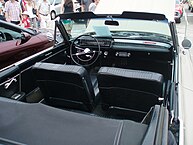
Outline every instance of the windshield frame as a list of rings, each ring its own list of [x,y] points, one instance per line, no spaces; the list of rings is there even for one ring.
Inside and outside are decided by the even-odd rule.
[[[151,32],[152,37],[154,35],[159,36],[159,34],[162,38],[159,42],[162,42],[162,40],[163,40],[164,36],[167,40],[163,42],[168,43],[172,43],[171,42],[172,39],[167,39],[168,37],[172,38],[170,29],[167,18],[163,15],[161,14],[132,12],[124,12],[120,15],[121,14],[97,14],[97,15],[91,12],[83,12],[79,13],[73,13],[61,14],[59,15],[60,21],[69,21],[70,20],[72,24],[69,25],[72,25],[67,27],[72,27],[73,23],[76,23],[77,19],[78,21],[80,20],[87,19],[86,21],[85,28],[78,29],[78,34],[76,31],[76,35],[72,35],[75,33],[69,31],[65,24],[62,22],[62,23],[66,29],[67,33],[69,33],[71,37],[71,38],[75,38],[83,34],[90,34],[99,37],[107,37],[105,36],[106,34],[108,38],[109,37],[115,38],[115,36],[109,35],[113,30],[110,29],[110,32],[108,29],[114,27],[115,29],[119,27],[115,26],[110,26],[111,24],[107,26],[107,30],[103,25],[106,23],[106,19],[107,20],[111,22],[124,23],[128,24],[134,28],[130,29],[130,31],[127,27],[122,30],[120,29],[116,30],[119,31],[124,31],[128,33],[147,33],[148,36]],[[101,19],[101,24],[99,24],[100,27],[100,25],[104,28],[100,28],[99,32],[101,29],[105,35],[96,35],[96,30],[93,30],[93,24],[95,24],[98,20],[100,21]],[[131,37],[122,37],[122,39],[137,39],[136,35]],[[159,25],[161,26],[156,26],[153,31],[154,25]],[[139,26],[134,26],[138,23],[136,22],[139,22]],[[137,37],[143,40],[142,36]],[[151,41],[158,41],[158,38],[154,40]],[[161,32],[165,29],[165,31],[168,31],[166,32]],[[141,30],[139,29],[141,24]],[[104,33],[104,31],[108,31],[106,32]],[[159,28],[163,27],[162,28],[162,29]],[[74,30],[71,28],[70,28],[70,29]],[[151,25],[153,26],[148,26]],[[146,27],[148,28],[143,28]],[[152,32],[151,29],[153,30]],[[138,30],[140,31],[135,31]],[[148,31],[143,31],[146,30]]]

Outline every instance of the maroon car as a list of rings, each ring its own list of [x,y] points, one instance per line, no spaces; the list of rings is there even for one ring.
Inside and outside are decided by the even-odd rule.
[[[47,48],[48,48],[53,45],[53,39],[44,33],[39,33],[35,31],[28,29],[26,29],[16,25],[0,20],[0,69],[1,69],[11,64],[38,52]]]

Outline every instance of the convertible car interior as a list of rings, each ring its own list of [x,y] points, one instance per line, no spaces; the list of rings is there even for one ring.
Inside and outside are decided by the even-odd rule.
[[[64,14],[58,16],[60,19],[55,22],[55,43],[54,47],[43,51],[21,61],[0,72],[0,110],[5,110],[0,112],[0,138],[0,142],[10,142],[12,141],[25,144],[59,144],[63,143],[67,144],[92,145],[96,144],[107,145],[137,145],[141,144],[146,145],[150,145],[159,144],[166,145],[172,142],[178,142],[178,131],[172,128],[174,125],[178,126],[177,111],[177,95],[175,87],[177,74],[178,73],[177,60],[178,49],[176,31],[175,29],[168,29],[175,23],[168,24],[166,17],[161,14],[156,14],[146,13],[144,18],[141,17],[143,13],[138,13],[124,12],[120,15],[108,15],[104,14],[98,15],[89,12],[84,13]],[[158,30],[161,26],[163,30]]]

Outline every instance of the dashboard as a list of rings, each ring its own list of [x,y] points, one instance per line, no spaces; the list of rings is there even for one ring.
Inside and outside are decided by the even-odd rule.
[[[143,40],[135,40],[111,38],[100,38],[95,37],[91,38],[87,38],[79,39],[78,45],[79,44],[80,46],[89,47],[95,47],[99,45],[101,48],[102,49],[113,49],[119,51],[137,51],[154,52],[170,52],[170,50],[172,46],[171,44],[159,42]]]

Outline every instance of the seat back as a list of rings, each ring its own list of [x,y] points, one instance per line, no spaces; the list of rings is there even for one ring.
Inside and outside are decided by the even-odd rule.
[[[78,109],[88,111],[92,111],[93,107],[94,99],[94,93],[92,85],[89,77],[87,72],[85,68],[80,66],[72,65],[53,64],[49,63],[37,63],[33,66],[32,70],[34,74],[38,85],[44,96],[46,102],[51,105],[59,107],[63,107],[73,109]]]
[[[131,109],[147,112],[153,106],[159,102],[158,98],[162,96],[163,88],[163,77],[161,74],[147,71],[134,70],[109,67],[101,67],[98,73],[97,80],[98,78],[98,83],[102,104],[105,104],[107,108],[112,106],[117,107]]]

